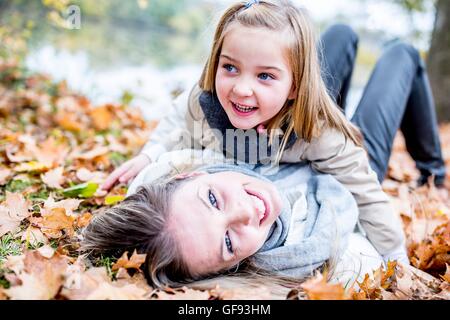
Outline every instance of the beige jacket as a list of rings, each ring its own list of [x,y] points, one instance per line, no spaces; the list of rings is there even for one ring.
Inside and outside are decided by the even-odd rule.
[[[294,145],[283,153],[281,162],[295,163],[307,160],[316,171],[332,175],[350,191],[356,199],[360,213],[359,221],[366,235],[381,255],[387,255],[404,244],[404,237],[399,217],[395,215],[387,196],[383,191],[377,179],[376,173],[370,167],[366,151],[362,148],[357,146],[338,131],[333,129],[325,129],[320,137],[308,143],[301,139],[297,140]],[[167,109],[167,114],[152,133],[150,141],[145,145],[141,152],[146,155],[153,161],[157,161],[160,155],[168,151],[179,149],[192,148],[197,149],[208,148],[221,152],[218,141],[208,124],[198,101],[201,91],[197,84],[191,91],[187,90],[175,100],[172,107]]]

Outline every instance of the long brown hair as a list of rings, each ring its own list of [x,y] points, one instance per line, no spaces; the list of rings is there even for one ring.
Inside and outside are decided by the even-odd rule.
[[[215,92],[215,79],[220,55],[225,37],[231,26],[237,24],[247,27],[263,28],[280,33],[286,36],[289,62],[293,71],[293,81],[296,92],[296,98],[292,101],[286,101],[285,105],[276,116],[269,121],[267,128],[270,133],[270,143],[274,138],[277,131],[272,129],[286,128],[276,159],[280,160],[289,136],[294,131],[298,137],[310,142],[315,137],[319,137],[323,128],[335,128],[358,146],[362,146],[362,137],[358,129],[346,119],[330,96],[322,78],[317,49],[315,33],[305,9],[295,7],[289,0],[272,1],[262,0],[248,8],[245,7],[246,1],[239,2],[229,7],[221,17],[215,31],[211,52],[202,73],[199,83],[201,90]]]
[[[172,179],[171,181],[143,185],[139,187],[136,193],[129,196],[120,203],[95,216],[90,223],[83,231],[83,238],[81,242],[81,250],[92,256],[103,254],[119,257],[125,250],[131,252],[135,249],[140,253],[147,254],[144,271],[148,281],[152,286],[161,287],[168,285],[178,286],[177,282],[171,279],[183,279],[190,280],[192,276],[187,266],[181,258],[180,250],[171,233],[167,231],[167,221],[169,213],[169,207],[172,195],[184,181]]]

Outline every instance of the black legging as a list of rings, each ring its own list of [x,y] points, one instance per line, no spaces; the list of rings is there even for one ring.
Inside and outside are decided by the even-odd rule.
[[[364,91],[355,113],[351,121],[360,128],[364,137],[364,143],[369,155],[371,166],[377,174],[380,182],[384,179],[387,169],[393,142],[399,128],[404,135],[407,149],[416,163],[421,175],[419,184],[425,183],[430,175],[435,175],[435,185],[443,185],[445,178],[445,165],[442,155],[434,102],[425,66],[417,50],[411,46],[400,42],[396,42],[386,47],[382,55],[379,59]],[[331,95],[344,111],[355,61],[358,44],[358,37],[352,29],[345,25],[336,25],[329,28],[321,37],[321,60],[324,80]]]

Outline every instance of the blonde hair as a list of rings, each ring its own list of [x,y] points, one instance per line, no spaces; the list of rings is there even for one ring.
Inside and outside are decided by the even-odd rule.
[[[198,84],[203,91],[215,92],[215,77],[218,67],[219,58],[225,37],[231,26],[237,24],[247,27],[264,28],[278,32],[289,31],[284,33],[290,38],[287,42],[289,62],[293,71],[293,82],[295,87],[296,97],[292,102],[288,100],[278,114],[268,122],[267,128],[270,133],[269,140],[271,144],[278,129],[286,127],[275,162],[280,160],[290,134],[294,132],[298,137],[303,139],[307,142],[311,142],[313,138],[320,136],[322,128],[333,128],[341,132],[358,146],[362,146],[362,136],[358,129],[346,119],[330,96],[322,78],[316,43],[316,38],[313,27],[305,10],[295,7],[289,0],[271,1],[262,0],[247,9],[243,0],[229,7],[222,16],[216,28],[211,52]]]

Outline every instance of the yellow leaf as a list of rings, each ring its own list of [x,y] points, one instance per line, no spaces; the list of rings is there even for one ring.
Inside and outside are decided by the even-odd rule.
[[[105,197],[105,202],[104,200],[105,205],[112,205],[117,203],[121,201],[126,197],[122,195],[110,195]]]
[[[50,167],[46,164],[35,161],[29,161],[31,162],[22,163],[14,168],[15,171],[18,172],[43,172],[49,169]]]

